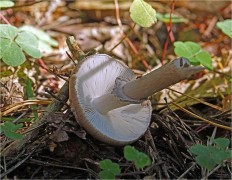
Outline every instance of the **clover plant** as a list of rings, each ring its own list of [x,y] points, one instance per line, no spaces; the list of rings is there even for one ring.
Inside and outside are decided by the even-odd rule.
[[[200,45],[194,42],[189,41],[185,42],[177,41],[174,44],[175,48],[174,49],[176,55],[181,57],[185,57],[185,58],[189,59],[190,63],[194,65],[198,65],[201,64],[208,69],[211,70],[213,69],[211,55],[210,57],[209,53],[201,48]]]
[[[151,161],[149,157],[145,154],[144,153],[137,150],[133,147],[129,145],[128,145],[124,147],[124,158],[128,161],[132,161],[137,169],[143,168],[151,164]],[[99,174],[100,179],[115,179],[115,176],[119,175],[121,171],[120,168],[119,164],[115,163],[108,159],[104,160],[101,160],[99,164],[101,169],[102,169],[100,173]]]
[[[31,33],[27,31],[21,31],[17,28],[13,26],[5,24],[0,24],[0,59],[2,59],[7,65],[12,66],[18,66],[22,64],[23,64],[26,59],[24,52],[28,54],[30,56],[36,58],[40,58],[42,55],[38,48],[38,41],[34,34]]]
[[[207,170],[212,170],[215,166],[220,164],[222,165],[224,161],[232,157],[232,151],[228,149],[229,143],[230,143],[229,139],[223,138],[218,138],[213,140],[213,145],[210,145],[206,146],[201,144],[197,144],[190,147],[190,149],[189,149],[192,154],[195,155],[195,159],[198,165]]]
[[[24,138],[22,137],[24,136],[16,132],[19,129],[23,127],[23,124],[22,123],[18,124],[15,124],[11,122],[6,121],[8,122],[6,122],[2,125],[0,127],[0,132],[4,134],[7,137],[14,140],[20,139]]]

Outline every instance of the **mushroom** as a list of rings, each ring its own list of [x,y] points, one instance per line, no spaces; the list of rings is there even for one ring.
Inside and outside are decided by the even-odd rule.
[[[194,67],[190,66],[188,60],[183,58],[179,58],[145,75],[138,79],[131,69],[130,69],[122,62],[104,54],[95,54],[87,57],[78,64],[69,80],[69,96],[71,108],[78,122],[87,132],[100,141],[113,145],[122,145],[134,142],[144,134],[150,123],[152,109],[150,101],[147,99],[150,95],[182,80],[187,78],[193,74],[202,70],[203,68],[198,66]]]

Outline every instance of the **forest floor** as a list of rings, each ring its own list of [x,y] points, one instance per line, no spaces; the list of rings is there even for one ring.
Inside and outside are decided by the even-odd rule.
[[[142,28],[134,24],[129,15],[129,8],[132,1],[98,1],[94,0],[52,1],[42,1],[16,0],[14,7],[1,10],[1,24],[10,24],[17,27],[29,25],[46,32],[53,40],[48,40],[42,47],[43,56],[39,60],[28,57],[23,65],[16,67],[11,67],[1,63],[1,124],[11,120],[15,123],[23,123],[23,127],[18,132],[26,137],[15,141],[1,133],[1,178],[10,179],[97,179],[100,171],[99,162],[105,159],[109,159],[119,164],[121,172],[116,179],[198,179],[202,178],[217,179],[231,179],[231,159],[225,161],[208,170],[197,164],[196,159],[189,149],[192,145],[199,144],[210,146],[215,138],[225,138],[231,140],[231,104],[232,100],[231,89],[231,70],[232,62],[231,39],[227,36],[216,26],[216,22],[231,18],[231,1],[147,1],[159,14],[178,15],[177,22],[170,23],[167,17],[166,23],[160,20],[149,28]],[[57,99],[57,94],[62,93],[66,98],[68,90],[64,87],[75,65],[67,54],[71,54],[66,43],[66,37],[74,36],[79,46],[85,53],[90,52],[94,49],[98,52],[107,54],[123,61],[139,76],[176,58],[173,42],[178,41],[192,41],[198,43],[212,58],[214,70],[206,70],[185,81],[181,82],[150,97],[153,109],[151,123],[145,135],[131,145],[149,156],[152,164],[142,169],[135,168],[134,163],[126,160],[123,153],[123,146],[111,146],[97,140],[80,127],[70,109],[67,99]],[[28,96],[27,92],[31,92],[31,97]],[[120,7],[115,6],[118,2]]]

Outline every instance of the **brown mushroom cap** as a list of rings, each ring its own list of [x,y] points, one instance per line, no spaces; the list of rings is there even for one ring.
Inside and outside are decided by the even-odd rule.
[[[135,74],[124,64],[122,62],[104,54],[95,55],[89,56],[78,64],[71,77],[69,83],[69,96],[71,108],[79,124],[85,128],[87,132],[97,139],[106,143],[114,145],[121,145],[131,143],[140,138],[145,132],[150,123],[152,108],[150,102],[145,106],[140,105],[142,104],[129,104],[112,110],[105,114],[100,113],[96,108],[96,106],[93,102],[93,100],[106,94],[111,93],[115,85],[116,78],[121,77],[130,80],[132,80],[136,78]],[[109,104],[111,103],[109,99]]]

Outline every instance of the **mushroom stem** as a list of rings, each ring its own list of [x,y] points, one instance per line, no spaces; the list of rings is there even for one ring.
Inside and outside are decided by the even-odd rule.
[[[122,88],[123,88],[123,92],[125,96],[135,100],[141,100],[150,96],[154,93],[155,93],[164,89],[182,80],[187,79],[194,74],[199,72],[203,70],[204,68],[200,66],[191,66],[188,60],[184,58],[179,58],[167,64],[149,73],[138,79],[129,82],[125,84]]]
[[[124,79],[119,76],[116,80],[115,86],[112,92],[99,97],[94,99],[93,103],[98,111],[103,114],[105,114],[110,111],[117,108],[131,104],[136,104],[141,103],[150,96],[155,93],[169,87],[169,86],[174,84],[180,81],[188,78],[194,74],[199,72],[203,70],[204,68],[200,66],[191,66],[188,60],[184,58],[179,58],[145,75],[138,79],[132,80],[128,82]]]
[[[128,105],[129,103],[122,101],[116,97],[114,97],[116,96],[110,93],[104,95],[94,99],[93,102],[93,103],[95,107],[98,111],[99,112],[102,114],[106,114],[110,111],[117,108]]]

